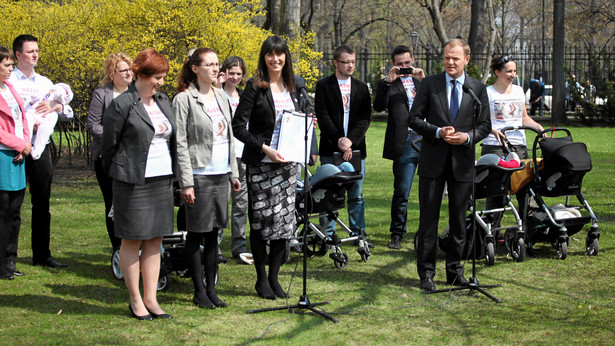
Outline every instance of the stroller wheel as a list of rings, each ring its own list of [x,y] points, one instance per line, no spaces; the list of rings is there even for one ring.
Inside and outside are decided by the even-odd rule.
[[[504,235],[505,241],[505,245],[507,250],[513,259],[517,262],[523,262],[525,258],[526,254],[526,247],[524,241],[521,237],[517,238],[517,235],[511,230],[507,230]]]
[[[120,265],[120,260],[119,249],[114,251],[111,260],[112,268],[111,266],[112,272],[113,274],[116,279],[121,280],[123,279],[123,276]]]
[[[157,286],[157,291],[166,291],[170,288],[172,280],[170,271],[169,272],[165,274],[161,273],[160,274]]]
[[[567,255],[567,245],[568,245],[566,241],[563,242],[560,242],[559,241],[556,253],[557,251],[557,257],[562,260],[566,259]]]
[[[338,269],[342,269],[348,266],[349,262],[349,258],[347,254],[340,251],[341,252],[333,252],[330,254],[330,258],[334,260],[334,266]]]
[[[486,245],[486,251],[485,256],[486,264],[489,265],[494,265],[495,259],[495,248],[494,243],[490,242],[489,241]]]
[[[366,241],[362,240],[360,241],[359,242],[359,246],[357,250],[361,257],[361,260],[365,262],[368,262],[371,255],[371,253],[369,249],[369,247]]]
[[[587,255],[591,255],[595,256],[598,254],[599,250],[599,239],[597,238],[590,238],[589,235],[586,239],[586,251]]]

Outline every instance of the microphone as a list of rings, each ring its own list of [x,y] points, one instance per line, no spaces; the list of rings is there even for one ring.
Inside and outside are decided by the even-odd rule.
[[[480,106],[482,106],[482,104],[478,97],[475,94],[470,86],[466,84],[463,84],[462,88],[464,92],[468,93],[476,103]]]

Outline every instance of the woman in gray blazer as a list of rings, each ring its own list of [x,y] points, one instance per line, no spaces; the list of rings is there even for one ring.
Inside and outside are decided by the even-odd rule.
[[[157,90],[162,86],[169,67],[168,60],[152,48],[140,52],[135,59],[132,69],[136,77],[135,82],[129,86],[128,90],[113,100],[104,114],[102,145],[102,166],[112,178],[115,235],[122,239],[120,250],[120,266],[130,297],[129,309],[133,317],[142,320],[151,320],[155,318],[172,318],[162,310],[157,301],[156,296],[160,265],[162,236],[172,234],[174,227],[174,211],[172,189],[172,179],[175,156],[175,119],[167,97]],[[143,298],[139,290],[140,273],[143,279]]]
[[[101,144],[103,129],[103,115],[112,100],[128,89],[129,85],[132,81],[133,76],[131,68],[132,63],[132,59],[123,53],[113,53],[104,61],[104,78],[101,83],[102,87],[95,90],[92,97],[87,118],[87,131],[92,136],[91,151],[97,180],[102,193],[105,205],[105,216],[107,232],[114,252],[120,248],[121,243],[121,239],[115,236],[113,218],[108,215],[113,204],[112,185],[112,180],[104,170],[102,166],[101,153]]]
[[[229,102],[224,92],[212,86],[218,76],[219,64],[216,52],[208,48],[197,48],[185,62],[178,80],[177,94],[173,101],[173,109],[177,122],[177,153],[178,163],[177,176],[183,198],[186,204],[186,228],[188,232],[185,248],[185,254],[191,266],[191,275],[195,289],[193,303],[202,308],[211,308],[228,306],[216,294],[215,283],[218,269],[217,258],[217,239],[219,230],[228,226],[228,206],[230,187],[239,192],[241,185],[238,179],[237,163],[235,157],[233,135],[230,125],[231,121],[231,111]],[[204,242],[204,264],[207,287],[204,286],[202,278],[200,245]]]

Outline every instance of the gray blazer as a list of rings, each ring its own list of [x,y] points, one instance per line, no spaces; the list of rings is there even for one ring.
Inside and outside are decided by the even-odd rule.
[[[110,83],[110,85],[96,89],[93,94],[87,117],[87,132],[92,136],[92,140],[90,148],[93,160],[95,160],[99,158],[101,154],[101,147],[103,128],[103,114],[113,99],[113,87]]]
[[[212,156],[213,134],[211,117],[207,114],[204,103],[199,98],[199,92],[192,83],[188,89],[176,95],[172,104],[173,110],[177,123],[177,179],[181,188],[194,186],[193,169],[206,167],[211,161]],[[221,89],[213,88],[216,100],[227,122],[227,132],[229,141],[228,154],[232,177],[238,177],[237,161],[235,157],[233,134],[231,124],[231,109],[226,95]]]
[[[113,178],[131,184],[144,185],[146,164],[150,145],[155,133],[153,125],[142,103],[133,82],[128,90],[113,100],[105,112],[104,117],[102,144],[102,162],[104,170]],[[176,131],[176,124],[174,115],[167,96],[158,91],[153,97],[157,105],[167,118],[172,126],[172,135],[169,141],[169,146],[173,164],[176,160],[176,145],[175,141]]]

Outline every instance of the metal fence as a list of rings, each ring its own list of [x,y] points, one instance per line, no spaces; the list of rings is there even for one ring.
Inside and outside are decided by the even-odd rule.
[[[611,81],[615,73],[614,69],[615,57],[615,45],[599,51],[591,50],[585,47],[565,47],[565,66],[567,73],[577,75],[583,82],[589,79],[596,85],[600,85],[599,81]],[[539,45],[529,45],[525,49],[512,52],[500,53],[495,53],[494,56],[503,55],[512,55],[517,63],[517,71],[521,85],[527,88],[531,78],[542,79],[545,84],[551,84],[552,74],[552,46],[543,47]],[[386,72],[390,67],[390,52],[379,50],[368,50],[357,51],[356,77],[361,80],[372,85],[385,76]],[[423,68],[428,76],[442,71],[442,60],[441,51],[426,47],[418,47],[414,52],[415,66]],[[323,58],[319,66],[323,77],[333,73],[332,52],[323,52]],[[486,57],[484,53],[473,54],[480,59],[482,65]]]

